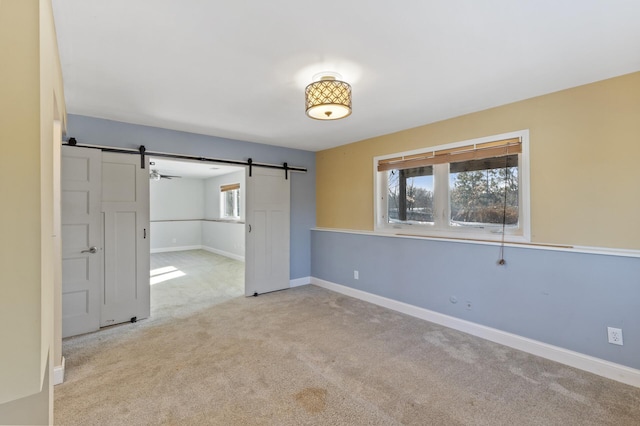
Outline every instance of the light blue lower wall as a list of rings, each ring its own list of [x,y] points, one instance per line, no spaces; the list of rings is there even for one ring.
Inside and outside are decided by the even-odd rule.
[[[75,137],[79,144],[88,144],[137,149],[141,145],[145,145],[147,150],[242,161],[252,158],[256,162],[279,164],[286,162],[291,166],[307,167],[308,173],[289,173],[291,181],[291,242],[290,279],[309,277],[310,273],[310,229],[315,226],[315,152],[278,147],[242,141],[169,130],[70,114],[68,118],[67,137]]]
[[[499,246],[314,230],[311,237],[312,276],[318,278],[515,334],[640,370],[640,258],[526,248],[505,247],[506,266],[498,266]],[[623,329],[624,347],[607,343],[607,325]],[[354,279],[353,270],[359,270],[359,280]],[[453,304],[450,297],[455,297],[458,302]],[[466,301],[472,304],[468,310]]]

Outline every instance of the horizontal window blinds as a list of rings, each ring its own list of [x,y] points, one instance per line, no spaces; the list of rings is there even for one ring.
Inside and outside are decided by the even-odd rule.
[[[430,166],[436,164],[449,163],[483,159],[522,153],[522,143],[519,137],[502,140],[463,146],[455,148],[439,150],[380,160],[378,162],[377,168],[379,172],[396,169],[405,169]]]
[[[222,185],[220,188],[220,191],[223,192],[235,190],[240,189],[240,185],[239,183],[235,183],[235,184]]]

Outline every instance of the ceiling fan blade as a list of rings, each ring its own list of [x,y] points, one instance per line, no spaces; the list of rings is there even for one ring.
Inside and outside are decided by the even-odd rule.
[[[182,177],[180,176],[172,175],[168,175],[160,174],[160,177],[165,179],[180,178]]]

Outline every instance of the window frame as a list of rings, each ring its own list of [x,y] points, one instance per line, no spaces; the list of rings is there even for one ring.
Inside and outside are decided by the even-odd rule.
[[[416,235],[428,237],[496,241],[515,242],[531,242],[530,223],[530,187],[529,164],[529,129],[517,131],[468,140],[373,157],[374,191],[374,232],[389,234]],[[504,237],[502,224],[496,225],[470,226],[450,226],[450,220],[451,210],[449,180],[449,163],[435,164],[433,168],[434,189],[433,193],[434,207],[434,224],[420,224],[388,223],[386,218],[388,211],[388,171],[378,172],[378,165],[379,161],[405,156],[413,156],[434,151],[445,150],[467,146],[503,140],[514,138],[521,138],[522,152],[518,154],[518,183],[519,187],[518,202],[518,227],[508,226],[504,228]]]

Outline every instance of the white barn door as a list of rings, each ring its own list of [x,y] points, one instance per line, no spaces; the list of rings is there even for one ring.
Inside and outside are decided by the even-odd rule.
[[[290,180],[285,178],[285,171],[281,170],[253,167],[251,178],[247,168],[246,185],[246,220],[245,287],[245,295],[249,296],[289,288],[290,284],[289,266],[290,234]]]
[[[102,157],[102,208],[104,228],[104,256],[105,260],[104,285],[100,326],[105,326],[149,317],[150,313],[150,285],[149,280],[150,260],[149,227],[149,174],[148,165],[144,170],[140,166],[140,156],[103,152]]]
[[[61,225],[62,247],[62,337],[66,337],[98,330],[100,325],[100,307],[102,283],[102,258],[101,193],[101,150],[63,146],[61,160]]]

